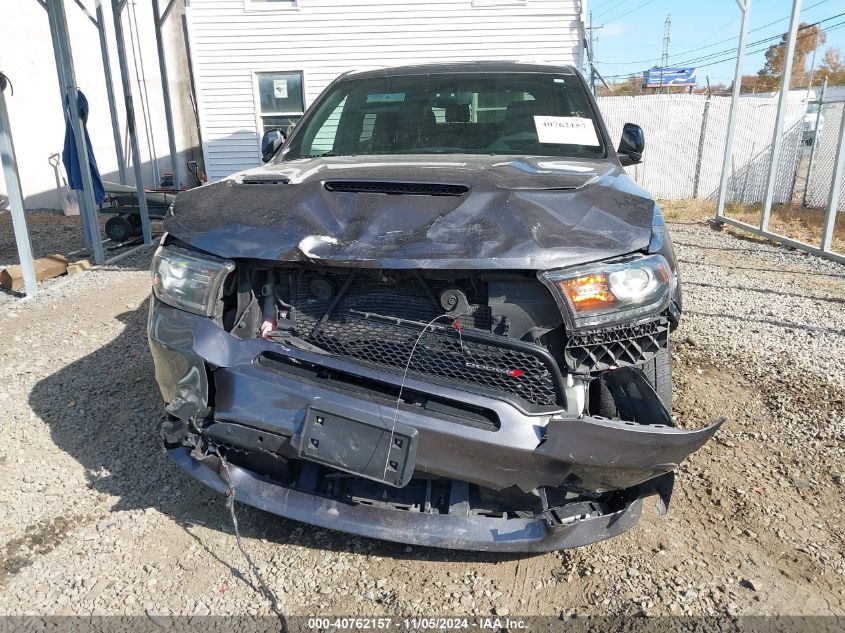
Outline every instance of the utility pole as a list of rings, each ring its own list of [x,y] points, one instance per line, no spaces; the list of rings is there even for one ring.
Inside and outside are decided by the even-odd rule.
[[[661,59],[661,90],[663,87],[663,79],[664,69],[668,66],[671,22],[671,14],[668,14],[665,20],[664,27],[663,45]],[[666,88],[666,92],[668,93],[668,88]]]
[[[593,12],[590,10],[589,17],[589,36],[590,41],[589,48],[590,70],[590,83],[593,94],[595,94],[595,72],[593,54],[594,45],[593,28]]]
[[[593,27],[592,11],[590,11],[589,18],[589,25],[586,29],[589,31],[588,50],[588,57],[590,68],[590,84],[592,92],[595,96],[596,70],[596,61],[594,52],[595,42],[594,31],[601,30],[601,26]]]

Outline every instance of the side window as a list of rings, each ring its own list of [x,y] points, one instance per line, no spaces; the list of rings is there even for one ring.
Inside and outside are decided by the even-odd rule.
[[[363,114],[362,128],[359,140],[359,144],[371,141],[373,134],[374,127],[376,119],[376,113],[372,112],[368,112]]]
[[[303,77],[301,72],[261,72],[256,74],[261,126],[260,135],[270,129],[278,128],[288,134],[304,113]]]
[[[340,120],[342,114],[346,103],[345,97],[336,107],[316,133],[311,143],[310,148],[306,148],[306,153],[311,155],[318,154],[322,154],[333,150]]]

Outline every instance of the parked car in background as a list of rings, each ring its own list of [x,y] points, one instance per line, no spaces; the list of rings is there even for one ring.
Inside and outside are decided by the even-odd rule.
[[[682,315],[680,280],[672,245],[657,203],[621,167],[641,161],[644,131],[628,124],[616,151],[581,74],[571,67],[501,63],[428,65],[350,73],[334,81],[309,109],[287,140],[279,131],[268,131],[263,142],[265,165],[179,195],[165,222],[166,233],[153,261],[149,340],[168,416],[161,433],[170,456],[192,476],[221,492],[233,487],[238,500],[278,515],[375,538],[439,547],[508,551],[542,551],[578,546],[620,534],[635,525],[645,498],[654,495],[665,514],[678,465],[713,436],[721,422],[694,431],[676,427],[670,414],[672,390],[669,334]]]
[[[809,103],[802,120],[802,140],[807,145],[812,145],[820,132],[823,130],[824,118],[820,111],[821,105],[818,103]]]

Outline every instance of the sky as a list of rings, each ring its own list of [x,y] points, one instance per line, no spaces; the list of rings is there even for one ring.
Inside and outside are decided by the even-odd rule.
[[[698,82],[704,86],[706,75],[712,84],[729,84],[733,79],[741,15],[736,0],[588,0],[587,8],[592,14],[595,31],[595,56],[600,73],[610,82],[613,75],[640,73],[647,68],[659,65],[663,44],[665,16],[671,15],[669,66],[698,67]],[[743,74],[755,74],[764,66],[764,50],[776,40],[754,43],[787,32],[792,5],[792,0],[751,0]],[[821,29],[833,28],[817,51],[816,66],[820,64],[824,49],[831,46],[840,48],[845,56],[845,0],[803,0],[800,21],[812,23],[823,20]]]

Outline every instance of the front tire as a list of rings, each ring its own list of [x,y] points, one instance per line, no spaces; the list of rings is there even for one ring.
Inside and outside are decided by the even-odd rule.
[[[646,378],[653,388],[670,414],[672,409],[672,366],[671,349],[662,347],[652,360],[640,366]],[[612,419],[618,416],[618,411],[609,390],[602,380],[596,378],[591,385],[590,394],[591,403],[590,408],[592,414]]]
[[[643,372],[668,411],[671,413],[672,407],[672,360],[670,348],[662,348],[653,359],[642,366]]]

